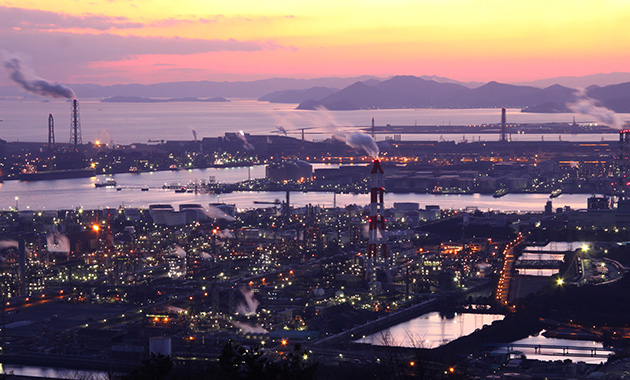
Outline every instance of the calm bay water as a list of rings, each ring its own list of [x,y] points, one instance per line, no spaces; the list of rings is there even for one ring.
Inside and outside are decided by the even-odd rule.
[[[106,179],[102,175],[98,177],[29,182],[6,181],[0,185],[0,209],[7,210],[17,205],[19,209],[44,210],[70,209],[81,207],[89,209],[106,207],[115,208],[120,206],[137,207],[147,207],[151,204],[166,203],[176,206],[183,203],[199,203],[203,205],[219,202],[234,204],[241,209],[255,207],[254,201],[273,201],[277,199],[285,200],[285,192],[236,192],[217,195],[211,194],[177,193],[171,190],[155,189],[165,184],[180,183],[185,186],[189,181],[208,180],[212,175],[218,182],[231,183],[248,179],[265,177],[265,167],[261,165],[250,168],[199,169],[187,171],[169,171],[134,174],[128,173],[115,175],[116,183],[124,190],[118,191],[113,188],[95,188],[94,183]],[[548,194],[507,194],[499,199],[486,194],[444,195],[407,193],[403,194],[390,193],[385,196],[386,207],[392,207],[394,202],[418,202],[422,208],[426,205],[438,205],[443,208],[462,209],[468,207],[476,207],[483,211],[493,210],[508,211],[542,211],[548,198]],[[352,204],[365,205],[369,203],[368,194],[339,194],[335,195],[331,192],[291,192],[290,197],[291,204],[299,207],[308,204],[332,207],[335,201],[338,207]],[[570,206],[575,209],[586,208],[586,201],[590,194],[564,194],[552,200],[554,207]],[[139,189],[144,186],[151,187],[150,191],[144,192]],[[324,164],[315,164],[314,168],[324,167]]]
[[[562,347],[582,347],[590,349],[596,349],[600,350],[604,348],[602,343],[593,341],[568,339],[549,338],[542,335],[543,331],[541,333],[533,336],[518,340],[511,343],[518,344],[553,346],[558,346],[558,348],[545,348],[543,354],[537,353],[534,348],[523,348],[521,347],[513,349],[520,351],[529,359],[545,361],[549,361],[570,359],[574,362],[584,362],[590,364],[599,364],[606,361],[606,358],[596,357],[588,357],[589,351],[581,351],[573,350],[568,352],[578,352],[586,355],[576,356],[578,355],[563,355]],[[505,352],[508,350],[504,348],[495,352]]]
[[[47,367],[4,364],[0,363],[0,374],[3,374],[19,376],[29,376],[33,378],[44,377],[44,378],[63,379],[79,379],[104,380],[109,378],[106,372],[80,370]]]
[[[316,127],[307,131],[307,139],[321,139],[330,137],[332,126],[368,125],[374,116],[378,125],[390,124],[395,125],[458,125],[496,123],[501,118],[499,109],[474,109],[452,110],[426,109],[337,111],[328,112],[312,111],[297,111],[294,104],[272,104],[250,100],[236,99],[228,103],[182,102],[170,103],[102,103],[97,100],[80,100],[82,133],[84,142],[98,140],[126,144],[158,139],[193,140],[192,130],[196,130],[199,137],[214,137],[241,130],[254,134],[270,134],[279,124],[286,128]],[[243,192],[219,195],[197,194],[176,194],[171,191],[153,190],[144,193],[137,189],[94,189],[95,178],[89,178],[34,182],[7,181],[0,185],[0,209],[8,209],[17,205],[21,209],[68,209],[82,206],[88,208],[128,206],[143,207],[156,203],[200,203],[219,202],[234,203],[240,208],[253,207],[253,200],[267,200],[284,199],[285,194],[280,192],[252,193]],[[70,104],[63,100],[37,101],[1,100],[0,105],[0,140],[46,142],[48,114],[52,112],[55,116],[56,141],[66,141],[70,131]],[[473,206],[485,211],[490,209],[506,211],[541,211],[548,198],[546,194],[510,194],[498,199],[485,195],[388,194],[386,198],[388,208],[395,202],[418,202],[422,206],[429,204],[458,209]],[[133,174],[117,174],[115,178],[121,187],[160,186],[173,183],[185,184],[192,180],[206,180],[212,175],[220,182],[233,182],[264,176],[264,166],[250,168],[212,169],[186,171]],[[574,116],[578,122],[590,121],[587,116],[570,114],[532,114],[513,109],[507,111],[509,123],[571,121]],[[329,207],[334,203],[334,193],[291,193],[291,204],[302,206],[309,203]],[[437,140],[441,137],[446,140],[498,140],[498,136],[488,134],[479,136],[422,134],[402,136],[411,139]],[[587,195],[564,195],[554,200],[554,207],[585,208]],[[616,139],[616,134],[590,135],[546,135],[544,140],[587,140]],[[367,196],[359,194],[338,194],[335,199],[338,206],[368,203]],[[544,136],[533,135],[514,135],[512,139],[538,141]],[[622,120],[630,119],[630,114],[621,114]],[[293,136],[298,137],[300,133],[294,129]],[[379,135],[378,139],[384,139],[386,135]]]
[[[107,143],[113,141],[120,144],[141,143],[149,139],[178,140],[193,140],[192,129],[196,130],[199,138],[221,136],[226,132],[237,132],[241,130],[253,134],[270,134],[279,125],[289,130],[293,129],[292,136],[299,137],[298,127],[316,127],[305,132],[308,140],[320,140],[331,136],[333,126],[368,126],[374,116],[377,125],[458,125],[498,123],[500,119],[500,109],[428,109],[335,111],[327,112],[295,110],[295,104],[273,104],[244,99],[234,99],[228,103],[183,102],[163,103],[102,103],[98,100],[82,99],[80,103],[81,125],[84,142],[99,140]],[[1,100],[0,107],[0,138],[9,141],[24,141],[43,142],[47,141],[48,114],[53,113],[55,120],[56,141],[61,142],[68,141],[70,130],[70,104],[62,100],[34,101]],[[578,122],[595,122],[591,117],[578,114],[544,114],[522,113],[517,109],[508,109],[508,123],[535,122],[570,122],[574,116]],[[558,141],[590,141],[613,140],[618,137],[614,134],[592,135],[532,135],[512,135],[513,140],[524,141]],[[403,135],[403,139],[437,140],[441,137],[446,140],[497,141],[499,135],[455,135],[423,134],[419,135]],[[630,114],[619,114],[623,121],[630,120]],[[378,135],[377,140],[384,140],[387,135]]]
[[[457,313],[451,318],[444,317],[438,312],[431,312],[394,326],[388,329],[365,337],[356,342],[361,343],[388,346],[432,348],[438,347],[463,336],[469,335],[476,330],[497,320],[502,320],[504,315],[465,313]],[[544,348],[542,354],[536,352],[534,348],[517,347],[513,349],[524,353],[528,359],[534,359],[544,361],[562,360],[569,359],[575,362],[582,361],[591,364],[599,364],[607,359],[599,357],[588,357],[589,351],[570,350],[569,354],[563,355],[563,347],[581,347],[602,350],[603,346],[601,342],[562,339],[545,337],[540,333],[511,343],[518,344],[553,346],[558,348]],[[507,348],[499,348],[495,352],[507,352]],[[580,353],[584,355],[571,355],[571,353]]]
[[[438,312],[431,312],[421,316],[399,324],[388,329],[365,337],[356,342],[377,345],[408,347],[431,348],[438,347],[460,337],[468,335],[477,329],[481,329],[485,325],[489,325],[494,321],[503,319],[504,315],[489,314],[457,313],[451,318],[444,317]]]

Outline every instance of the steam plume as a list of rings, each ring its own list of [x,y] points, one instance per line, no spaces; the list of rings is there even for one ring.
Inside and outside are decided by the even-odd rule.
[[[204,214],[210,218],[217,219],[223,219],[229,221],[233,221],[237,220],[233,217],[227,214],[217,207],[210,205],[209,205],[207,209],[204,209]]]
[[[286,136],[287,136],[287,130],[282,126],[277,126],[278,131],[282,133]]]
[[[51,83],[44,79],[40,78],[26,68],[24,68],[20,59],[15,57],[4,60],[4,66],[9,72],[10,78],[25,90],[37,95],[58,98],[75,98],[76,96],[72,89],[56,83]]]
[[[106,130],[102,130],[100,134],[100,136],[99,140],[102,142],[108,143],[108,146],[111,148],[115,147],[115,142],[113,138],[111,136]]]
[[[14,240],[4,240],[0,241],[0,248],[9,248],[11,247],[18,248],[18,242]]]
[[[185,258],[187,254],[179,245],[175,245],[175,251],[174,253],[181,258]]]
[[[610,127],[618,130],[622,128],[623,123],[617,114],[613,111],[605,107],[599,106],[595,100],[587,96],[584,90],[580,90],[577,95],[578,97],[576,101],[571,103],[567,103],[566,106],[573,111],[583,114],[589,115],[595,118],[600,122]]]
[[[333,131],[333,138],[337,139],[344,142],[349,146],[357,150],[362,149],[369,155],[374,158],[377,158],[379,153],[379,148],[378,146],[372,137],[364,133],[356,131],[344,131],[339,128],[347,128],[351,126],[340,124],[326,107],[317,107],[317,116],[322,119],[322,120],[327,127]]]
[[[47,248],[48,252],[63,253],[70,253],[70,243],[69,239],[66,235],[54,232],[50,233],[46,236],[47,244]]]
[[[254,148],[247,140],[245,134],[241,129],[239,132],[239,133],[236,134],[238,138],[242,141],[245,148],[245,149],[250,150],[254,150]]]
[[[268,333],[268,330],[267,330],[262,327],[258,325],[252,325],[247,323],[235,321],[231,321],[231,323],[245,333],[259,333],[264,334]]]
[[[377,158],[379,153],[379,147],[371,136],[361,132],[340,132],[338,131],[334,133],[333,137],[339,140],[343,141],[349,146],[357,150],[362,149],[369,155],[374,158]]]
[[[225,229],[223,230],[219,230],[217,233],[218,236],[223,239],[233,238],[233,236],[230,230]]]
[[[19,249],[19,245],[18,241],[12,240],[1,240],[0,243],[0,248],[8,248],[12,247],[17,249],[18,247]],[[27,247],[26,249],[26,253],[30,254],[31,253],[29,249]]]
[[[259,301],[255,299],[252,291],[248,289],[244,285],[239,289],[245,300],[245,303],[240,303],[236,308],[236,313],[248,316],[251,315],[256,314],[256,310],[259,304]]]

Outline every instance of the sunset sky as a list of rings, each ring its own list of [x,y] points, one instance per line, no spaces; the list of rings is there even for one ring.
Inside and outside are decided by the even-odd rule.
[[[516,82],[550,77],[630,71],[630,2],[623,0],[387,0],[287,0],[263,1],[221,0],[0,0],[0,48],[4,56],[18,56],[43,78],[66,83],[150,83],[192,80],[248,80],[275,77],[311,78],[328,76],[389,75],[438,75],[462,81],[489,81]],[[4,76],[0,84],[9,84]]]

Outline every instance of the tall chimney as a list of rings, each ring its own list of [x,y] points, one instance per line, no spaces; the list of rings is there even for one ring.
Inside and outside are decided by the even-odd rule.
[[[52,152],[55,148],[54,124],[54,122],[53,113],[49,114],[48,125],[48,150]]]
[[[375,141],[376,140],[375,135],[375,120],[373,116],[371,122],[371,127],[372,137]]]
[[[505,142],[507,141],[506,132],[506,107],[502,108],[501,121],[501,137],[500,141]]]
[[[70,143],[73,147],[74,151],[78,151],[78,147],[82,144],[82,139],[80,121],[80,116],[78,108],[78,100],[74,99],[72,103],[71,124],[71,130]]]

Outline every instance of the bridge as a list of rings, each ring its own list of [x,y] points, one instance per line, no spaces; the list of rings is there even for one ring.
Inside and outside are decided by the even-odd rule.
[[[564,345],[542,344],[510,343],[487,343],[482,346],[490,348],[506,348],[508,353],[516,351],[515,349],[533,349],[535,354],[541,355],[558,356],[590,357],[605,358],[615,353],[613,349],[602,347],[594,347],[576,346]]]

